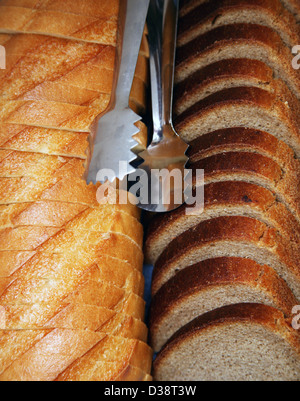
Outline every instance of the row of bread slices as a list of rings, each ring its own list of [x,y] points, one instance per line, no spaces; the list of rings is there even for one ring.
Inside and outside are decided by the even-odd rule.
[[[143,322],[145,305],[143,298],[144,280],[142,273],[143,255],[142,250],[143,230],[139,220],[138,210],[132,205],[98,205],[96,197],[97,188],[92,185],[87,186],[82,177],[89,158],[89,130],[94,118],[107,107],[111,94],[115,55],[115,40],[117,29],[118,1],[44,1],[16,0],[0,2],[0,39],[6,50],[7,69],[0,72],[1,131],[0,150],[0,310],[1,321],[0,342],[0,380],[74,380],[150,380],[152,352],[147,345],[147,328]],[[143,112],[147,79],[147,48],[139,58],[132,104],[136,111]]]
[[[299,21],[299,3],[291,1],[229,0],[212,1],[191,0],[182,2],[178,44],[175,101],[176,127],[178,132],[190,145],[189,155],[193,171],[205,169],[204,213],[192,216],[185,206],[170,214],[154,219],[149,230],[146,246],[147,259],[155,264],[153,279],[153,298],[150,327],[153,349],[159,353],[154,365],[154,378],[160,380],[300,380],[300,335],[291,325],[300,297],[300,122],[299,118],[300,80],[299,71],[293,68],[292,46],[300,44],[299,26],[290,10],[294,9]],[[194,177],[194,190],[202,184]]]

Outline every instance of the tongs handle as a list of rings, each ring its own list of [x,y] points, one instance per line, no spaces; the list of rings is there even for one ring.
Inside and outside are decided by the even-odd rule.
[[[179,0],[150,0],[150,5],[148,17],[149,40],[150,56],[151,85],[152,97],[152,109],[154,129],[153,143],[157,143],[161,141],[163,133],[163,126],[172,124],[173,90],[174,82],[175,62],[177,35],[177,27],[179,8]]]
[[[121,57],[118,76],[118,80],[115,92],[115,101],[120,107],[128,107],[132,84],[135,72],[142,39],[147,15],[149,7],[150,0],[126,0],[127,3],[122,47]],[[127,100],[126,104],[120,104],[120,102],[124,102]]]

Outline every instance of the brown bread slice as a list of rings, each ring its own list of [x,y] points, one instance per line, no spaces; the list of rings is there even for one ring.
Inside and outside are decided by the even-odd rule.
[[[275,194],[268,190],[260,186],[244,182],[225,181],[209,184],[205,186],[204,200],[204,210],[202,214],[193,215],[187,212],[187,207],[184,205],[170,214],[155,217],[151,222],[148,231],[145,246],[145,254],[146,260],[153,265],[172,240],[203,221],[213,218],[225,216],[244,216],[254,218],[276,229],[285,237],[294,244],[295,249],[299,249],[300,237],[300,226],[298,221],[283,203],[279,202]]]
[[[299,159],[300,151],[299,118],[289,106],[281,101],[276,95],[262,89],[253,87],[237,87],[223,90],[213,94],[200,101],[180,115],[175,122],[176,128],[181,137],[189,143],[202,135],[221,129],[240,127],[255,129],[268,132],[291,147]]]
[[[41,331],[37,334],[35,331],[9,332],[4,332],[3,340],[1,339],[5,346],[2,352],[0,381],[9,381],[13,380],[24,381],[32,380],[35,381],[52,381],[74,363],[88,359],[91,370],[94,362],[111,362],[118,361],[121,354],[124,366],[130,364],[142,370],[146,373],[150,373],[151,365],[150,363],[152,352],[148,346],[142,342],[111,336],[101,333],[55,329],[56,330]],[[37,335],[44,335],[40,340],[36,340]],[[34,344],[31,345],[29,339],[33,337]]]
[[[197,7],[202,4],[207,2],[207,0],[180,0],[180,16],[182,17],[192,11]],[[297,21],[300,21],[300,6],[298,0],[281,0],[281,2],[286,9],[292,13],[295,17]]]
[[[291,48],[295,46],[299,40],[299,28],[293,15],[287,11],[279,0],[213,0],[200,5],[184,17],[180,19],[179,24],[178,44],[181,46],[212,29],[217,27],[234,23],[252,23],[267,26],[275,30],[281,37],[285,44]]]
[[[286,319],[283,313],[271,307],[257,304],[238,304],[219,309],[201,316],[186,326],[173,337],[154,362],[154,380],[161,381],[185,380],[208,381],[300,381],[300,338],[298,333],[292,328],[290,320]]]
[[[289,48],[285,46],[280,37],[275,31],[270,28],[264,26],[252,24],[233,24],[214,29],[207,33],[198,37],[184,46],[178,49],[177,54],[176,83],[182,82],[186,78],[202,68],[223,59],[242,58],[259,60],[267,64],[274,72],[275,78],[281,78],[293,93],[300,99],[300,81],[298,73],[292,66],[292,62],[294,57]]]
[[[299,101],[281,80],[274,78],[273,70],[261,61],[242,58],[221,60],[197,71],[175,87],[175,112],[178,116],[203,99],[213,94],[222,90],[238,87],[257,87],[272,93],[277,96],[284,103],[288,104],[297,122],[299,113]]]
[[[153,276],[152,291],[154,296],[163,285],[180,271],[189,266],[205,260],[220,257],[239,257],[251,259],[260,264],[265,264],[273,268],[288,284],[293,291],[295,296],[300,300],[300,281],[299,252],[295,252],[289,241],[280,235],[276,230],[257,220],[246,217],[220,217],[203,222],[182,234],[171,242],[162,254],[156,263]]]
[[[265,187],[275,193],[279,199],[291,212],[300,222],[300,196],[299,192],[300,178],[300,169],[289,169],[287,166],[283,168],[273,160],[267,157],[251,152],[227,152],[211,156],[194,163],[192,167],[194,171],[203,169],[205,173],[205,182],[208,183],[223,181],[244,181]],[[202,184],[197,182],[194,176],[194,186]]]
[[[268,266],[261,266],[249,259],[235,258],[218,258],[204,261],[181,271],[164,285],[155,296],[152,301],[150,326],[151,342],[153,349],[158,352],[173,335],[182,327],[202,314],[227,305],[239,303],[259,303],[275,307],[280,310],[287,316],[291,316],[293,308],[297,305],[297,301],[284,281]]]
[[[227,152],[237,151],[242,152],[250,152],[257,153],[270,158],[277,162],[282,168],[292,168],[296,170],[300,168],[300,164],[299,160],[295,158],[294,152],[286,144],[267,132],[241,127],[235,127],[235,128],[220,130],[201,136],[192,142],[189,149],[189,157],[192,164],[207,157]]]

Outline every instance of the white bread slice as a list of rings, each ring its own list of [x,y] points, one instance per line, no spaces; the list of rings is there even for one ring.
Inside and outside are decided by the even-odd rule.
[[[51,255],[45,255],[37,254],[23,264],[11,266],[7,263],[2,265],[0,272],[0,276],[8,282],[12,282],[18,279],[23,279],[29,281],[33,279],[64,280],[68,279],[73,280],[83,278],[97,282],[105,282],[129,292],[130,291],[143,298],[144,292],[144,279],[142,273],[135,269],[127,262],[116,258],[103,255],[95,259],[88,257],[84,261],[75,255],[71,256],[55,254]]]
[[[258,303],[275,307],[280,310],[287,316],[291,316],[293,308],[298,302],[287,285],[270,267],[259,265],[250,259],[234,258],[218,258],[207,260],[187,268],[180,272],[165,284],[155,296],[152,301],[151,310],[150,330],[151,342],[153,349],[158,352],[173,335],[181,328],[197,317],[212,310],[228,305],[239,303]]]
[[[21,212],[18,216],[18,209],[15,213],[16,220],[20,221],[16,224],[5,224],[10,221],[12,207],[0,207],[0,250],[4,246],[8,247],[12,244],[19,243],[19,250],[25,250],[24,246],[35,248],[35,243],[39,245],[62,229],[73,231],[83,231],[103,233],[114,233],[125,234],[134,241],[139,248],[142,248],[143,242],[143,228],[140,222],[134,217],[126,213],[120,212],[113,208],[109,208],[107,205],[102,208],[95,209],[89,208],[72,216],[73,208],[69,211],[65,205],[61,204],[55,209],[49,205],[49,210],[45,209],[44,215],[42,208],[45,204],[34,204],[36,207],[29,207],[30,211],[26,210],[26,206],[22,205]],[[47,218],[50,223],[50,213],[56,211],[56,213],[63,211],[57,219],[60,220],[60,224],[55,224],[55,220],[51,223],[49,228]],[[35,216],[31,216],[26,219],[26,212],[35,211],[37,212]],[[36,219],[36,222],[31,225],[30,217],[32,220]],[[22,221],[22,214],[24,217],[24,221]],[[2,242],[5,241],[5,246]]]
[[[12,6],[23,7],[31,9],[51,11],[59,11],[65,13],[71,13],[76,15],[80,15],[100,17],[105,18],[113,16],[117,16],[119,11],[119,0],[101,0],[101,3],[97,0],[85,0],[84,2],[76,1],[76,5],[73,0],[67,0],[62,3],[60,0],[44,0],[42,3],[38,0],[4,0],[1,5],[8,6]]]
[[[203,222],[182,234],[171,242],[162,254],[156,263],[153,276],[152,289],[153,295],[171,278],[183,269],[189,266],[202,261],[218,257],[239,257],[251,259],[260,264],[265,264],[273,268],[288,284],[293,291],[295,296],[300,300],[300,281],[299,252],[295,252],[289,240],[281,236],[277,231],[263,223],[251,218],[238,216],[240,217],[220,217]]]
[[[298,333],[292,328],[291,323],[282,313],[272,307],[255,304],[240,304],[222,308],[199,317],[179,331],[167,345],[154,362],[154,380],[159,381],[189,380],[197,381],[300,381],[300,338]]]
[[[118,23],[118,17],[115,15],[106,18],[93,16],[79,15],[57,11],[40,11],[22,7],[6,6],[1,4],[0,15],[0,19],[1,33],[14,33],[45,34],[57,37],[68,39],[82,40],[87,42],[115,46],[117,41]]]
[[[1,305],[1,310],[5,317],[5,324],[0,329],[6,331],[10,330],[14,331],[19,330],[63,329],[94,331],[131,339],[137,339],[147,343],[147,327],[143,322],[123,313],[118,313],[110,309],[93,305],[78,304],[60,305],[32,304],[34,305]],[[52,318],[48,318],[51,309],[55,311]]]
[[[107,363],[95,362],[94,365],[94,371],[89,370],[88,368],[81,371],[77,373],[76,378],[73,372],[69,375],[68,371],[60,375],[55,381],[82,381],[84,382],[88,381],[97,382],[102,381],[106,382],[111,381],[122,382],[131,381],[135,382],[136,381],[142,382],[143,381],[152,381],[153,379],[150,375],[135,367],[128,365],[125,369],[121,366],[121,362],[105,362]],[[117,372],[116,374],[113,372]]]
[[[32,279],[27,281],[20,279],[13,282],[6,279],[0,279],[0,303],[4,306],[23,306],[21,305],[33,306],[40,303],[43,307],[48,306],[49,309],[47,318],[51,319],[56,309],[59,304],[64,307],[70,304],[91,305],[113,310],[118,313],[124,313],[139,320],[143,320],[145,311],[145,303],[143,299],[129,291],[116,287],[111,284],[104,282],[97,282],[89,280],[60,280]],[[32,317],[34,324],[34,319],[40,319],[39,314]]]
[[[4,149],[11,150],[37,153],[67,157],[76,157],[85,160],[89,155],[88,151],[89,143],[88,144],[89,133],[78,133],[56,130],[49,130],[35,127],[12,125],[2,125],[0,128],[0,149]]]
[[[139,341],[110,336],[102,333],[56,329],[52,330],[11,332],[4,332],[1,339],[1,343],[6,346],[1,349],[1,368],[0,381],[9,381],[13,380],[24,381],[52,381],[74,363],[83,363],[87,358],[91,370],[95,362],[117,362],[122,354],[123,366],[130,364],[142,370],[146,373],[150,373],[152,352],[148,346],[144,343]]]
[[[12,243],[9,247],[11,249],[2,249],[2,252],[30,252],[31,256],[38,255],[48,255],[59,254],[69,256],[75,253],[80,261],[98,258],[104,255],[114,257],[128,262],[134,269],[141,271],[143,263],[143,254],[141,250],[127,235],[111,233],[83,232],[60,230],[57,234],[48,239],[46,242],[34,249],[19,249],[18,243]],[[7,254],[7,264],[11,264]],[[3,248],[8,248],[4,243]]]

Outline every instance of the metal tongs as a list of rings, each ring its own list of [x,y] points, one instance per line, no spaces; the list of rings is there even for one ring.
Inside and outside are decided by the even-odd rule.
[[[121,4],[121,16],[125,16],[124,25],[124,30],[121,48],[121,55],[117,60],[119,67],[116,71],[114,87],[111,104],[108,109],[94,124],[96,134],[94,140],[93,158],[90,164],[87,182],[105,182],[107,178],[112,183],[117,178],[122,181],[124,177],[136,169],[130,164],[136,157],[132,149],[138,144],[132,137],[140,131],[134,124],[142,119],[129,108],[129,100],[143,34],[149,5],[149,0],[124,0]]]
[[[153,137],[151,145],[139,155],[144,161],[139,167],[147,176],[147,180],[142,181],[148,183],[148,199],[138,205],[143,209],[154,212],[166,212],[176,209],[184,203],[184,195],[183,197],[185,167],[188,160],[186,153],[188,146],[176,133],[173,125],[172,118],[173,94],[178,15],[179,11],[179,0],[151,0],[148,16],[148,24],[150,55],[151,87],[152,95],[153,130]],[[158,173],[163,170],[172,174],[176,172],[179,179],[175,179],[172,186],[169,177],[165,179]]]

